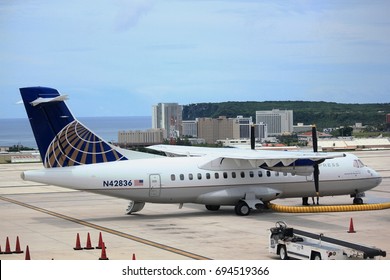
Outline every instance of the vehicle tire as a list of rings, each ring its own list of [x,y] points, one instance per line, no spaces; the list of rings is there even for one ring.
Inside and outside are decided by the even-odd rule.
[[[319,253],[315,252],[316,253],[313,253],[312,259],[315,260],[322,260],[321,255]]]
[[[242,201],[239,201],[235,207],[235,213],[240,216],[248,216],[250,213],[250,209],[246,202]]]
[[[281,260],[288,260],[289,258],[287,252],[286,246],[285,245],[281,245],[279,251],[279,255]]]
[[[206,209],[210,211],[218,211],[220,209],[220,205],[205,205]]]

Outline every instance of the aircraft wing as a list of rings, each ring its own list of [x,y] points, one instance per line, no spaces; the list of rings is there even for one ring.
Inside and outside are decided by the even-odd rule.
[[[275,171],[285,172],[300,175],[307,176],[312,174],[314,165],[321,163],[325,160],[340,157],[344,157],[345,153],[320,153],[297,151],[282,151],[246,150],[231,148],[210,148],[185,146],[163,145],[154,145],[147,148],[163,152],[169,156],[175,156],[202,157],[204,161],[200,161],[199,168],[207,170],[241,170],[259,168]]]
[[[218,152],[219,148],[209,148],[189,146],[164,145],[153,145],[146,148],[151,149],[157,151],[164,152],[167,156],[171,157],[182,156],[204,156],[209,154]]]

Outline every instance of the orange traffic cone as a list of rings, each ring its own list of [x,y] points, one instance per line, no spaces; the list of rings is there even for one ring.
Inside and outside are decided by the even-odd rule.
[[[84,249],[89,250],[95,249],[93,248],[91,244],[90,233],[88,232],[87,238],[86,247],[84,247]]]
[[[4,254],[12,254],[10,247],[9,237],[7,237],[6,240],[6,248]]]
[[[350,221],[350,225],[349,228],[348,233],[356,233],[355,229],[354,231],[353,219],[351,217]]]
[[[77,233],[76,242],[76,247],[74,247],[74,250],[82,250],[83,248],[81,246],[79,233]]]
[[[20,249],[20,245],[19,238],[17,235],[16,243],[16,247],[14,252],[12,253],[19,254],[23,253],[24,252]]]
[[[25,260],[31,260],[29,249],[29,248],[28,244],[26,247],[26,251]]]
[[[106,252],[106,248],[104,242],[102,242],[102,249],[101,258],[100,256],[99,260],[109,260],[107,257]]]
[[[100,231],[99,237],[98,246],[94,247],[97,249],[102,249],[103,243],[102,234]]]
[[[132,259],[132,260],[136,260],[136,257],[134,253],[133,252]]]

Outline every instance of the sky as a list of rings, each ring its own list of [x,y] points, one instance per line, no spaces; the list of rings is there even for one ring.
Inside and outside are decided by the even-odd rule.
[[[75,116],[146,116],[152,113],[152,105],[162,102],[176,102],[183,105],[204,102],[297,100],[348,103],[390,103],[390,0],[330,0],[326,1],[310,0],[241,0],[167,0],[163,1],[151,0],[82,0],[53,1],[49,0],[0,0],[0,118],[26,117],[23,106],[15,104],[20,100],[19,87],[38,86],[54,87],[71,98],[68,103]]]

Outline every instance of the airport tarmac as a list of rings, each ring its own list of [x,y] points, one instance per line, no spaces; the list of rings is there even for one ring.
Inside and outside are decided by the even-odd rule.
[[[6,248],[6,238],[9,237],[11,250],[15,249],[15,242],[18,235],[22,251],[29,247],[31,258],[37,260],[97,260],[101,255],[101,249],[74,251],[77,232],[80,236],[81,246],[85,246],[88,232],[93,246],[97,246],[100,231],[105,242],[107,257],[112,260],[130,260],[133,254],[140,260],[216,259],[221,260],[265,260],[278,258],[268,253],[268,241],[269,229],[278,221],[284,221],[291,227],[348,241],[377,247],[387,252],[387,257],[381,259],[390,259],[390,209],[362,212],[305,213],[299,214],[281,213],[270,210],[263,212],[253,211],[250,216],[242,217],[236,216],[233,207],[223,207],[217,212],[207,211],[203,205],[187,204],[181,209],[176,205],[146,204],[142,211],[134,215],[124,215],[128,201],[105,196],[24,181],[19,177],[22,171],[42,168],[42,164],[1,164],[0,169],[0,245],[3,252]],[[383,177],[382,185],[366,193],[365,203],[390,202],[390,150],[354,152],[364,163],[377,170]],[[343,204],[352,204],[352,199],[348,196],[319,198],[322,205]],[[0,260],[24,260],[25,254],[0,254]],[[274,204],[293,205],[301,205],[301,199],[274,200]],[[356,233],[348,233],[351,217]]]

